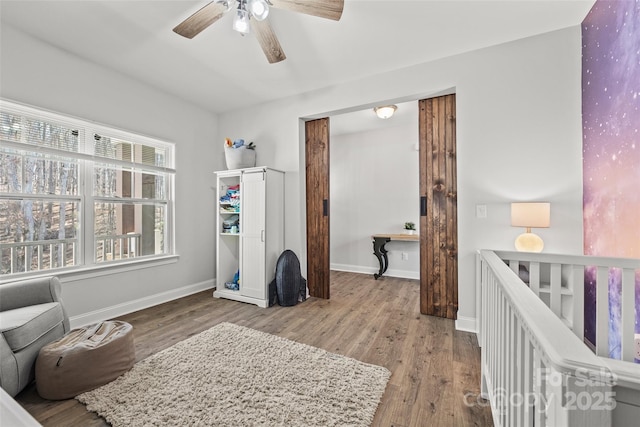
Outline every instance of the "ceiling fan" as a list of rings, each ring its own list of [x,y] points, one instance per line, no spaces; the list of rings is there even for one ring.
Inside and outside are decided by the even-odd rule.
[[[235,8],[233,25],[233,29],[244,35],[253,30],[264,53],[271,64],[287,59],[269,22],[265,20],[268,15],[270,7],[278,8],[338,21],[342,15],[344,0],[214,0],[203,7],[174,28],[174,32],[187,38],[192,38],[221,18],[225,13]]]

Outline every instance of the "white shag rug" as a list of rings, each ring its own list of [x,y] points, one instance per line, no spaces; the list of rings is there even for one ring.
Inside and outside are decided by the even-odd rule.
[[[108,384],[80,395],[76,399],[104,418],[113,426],[270,426],[370,426],[391,373],[386,368],[365,363],[317,348],[230,323],[222,323],[137,363],[130,371]]]

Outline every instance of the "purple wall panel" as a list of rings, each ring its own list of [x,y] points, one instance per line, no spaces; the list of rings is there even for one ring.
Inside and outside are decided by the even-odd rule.
[[[583,51],[582,70],[583,109],[584,239],[584,252],[588,255],[640,258],[640,0],[598,0],[582,24]],[[610,357],[620,358],[620,271],[612,271],[609,278],[610,302]],[[595,343],[595,272],[587,270],[585,278],[585,336]],[[636,333],[640,333],[640,274],[636,274]]]

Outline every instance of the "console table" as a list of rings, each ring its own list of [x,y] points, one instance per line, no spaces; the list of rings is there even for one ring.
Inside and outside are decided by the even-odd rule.
[[[374,251],[373,253],[378,259],[380,267],[378,272],[373,275],[376,280],[380,277],[387,271],[389,263],[385,246],[390,241],[419,241],[419,235],[411,234],[376,234],[372,235],[373,247]]]

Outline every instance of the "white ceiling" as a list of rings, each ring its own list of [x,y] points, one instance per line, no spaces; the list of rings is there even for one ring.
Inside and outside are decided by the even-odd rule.
[[[172,32],[172,28],[209,2],[205,0],[64,1],[0,0],[0,24],[11,26],[64,50],[106,67],[113,69],[216,113],[233,110],[361,78],[367,76],[578,24],[582,22],[595,0],[548,0],[544,1],[504,0],[500,1],[462,0],[435,1],[431,0],[345,0],[343,18],[338,22],[273,8],[268,18],[287,56],[285,61],[269,65],[253,35],[243,37],[231,29],[232,17],[227,15],[190,41]]]

